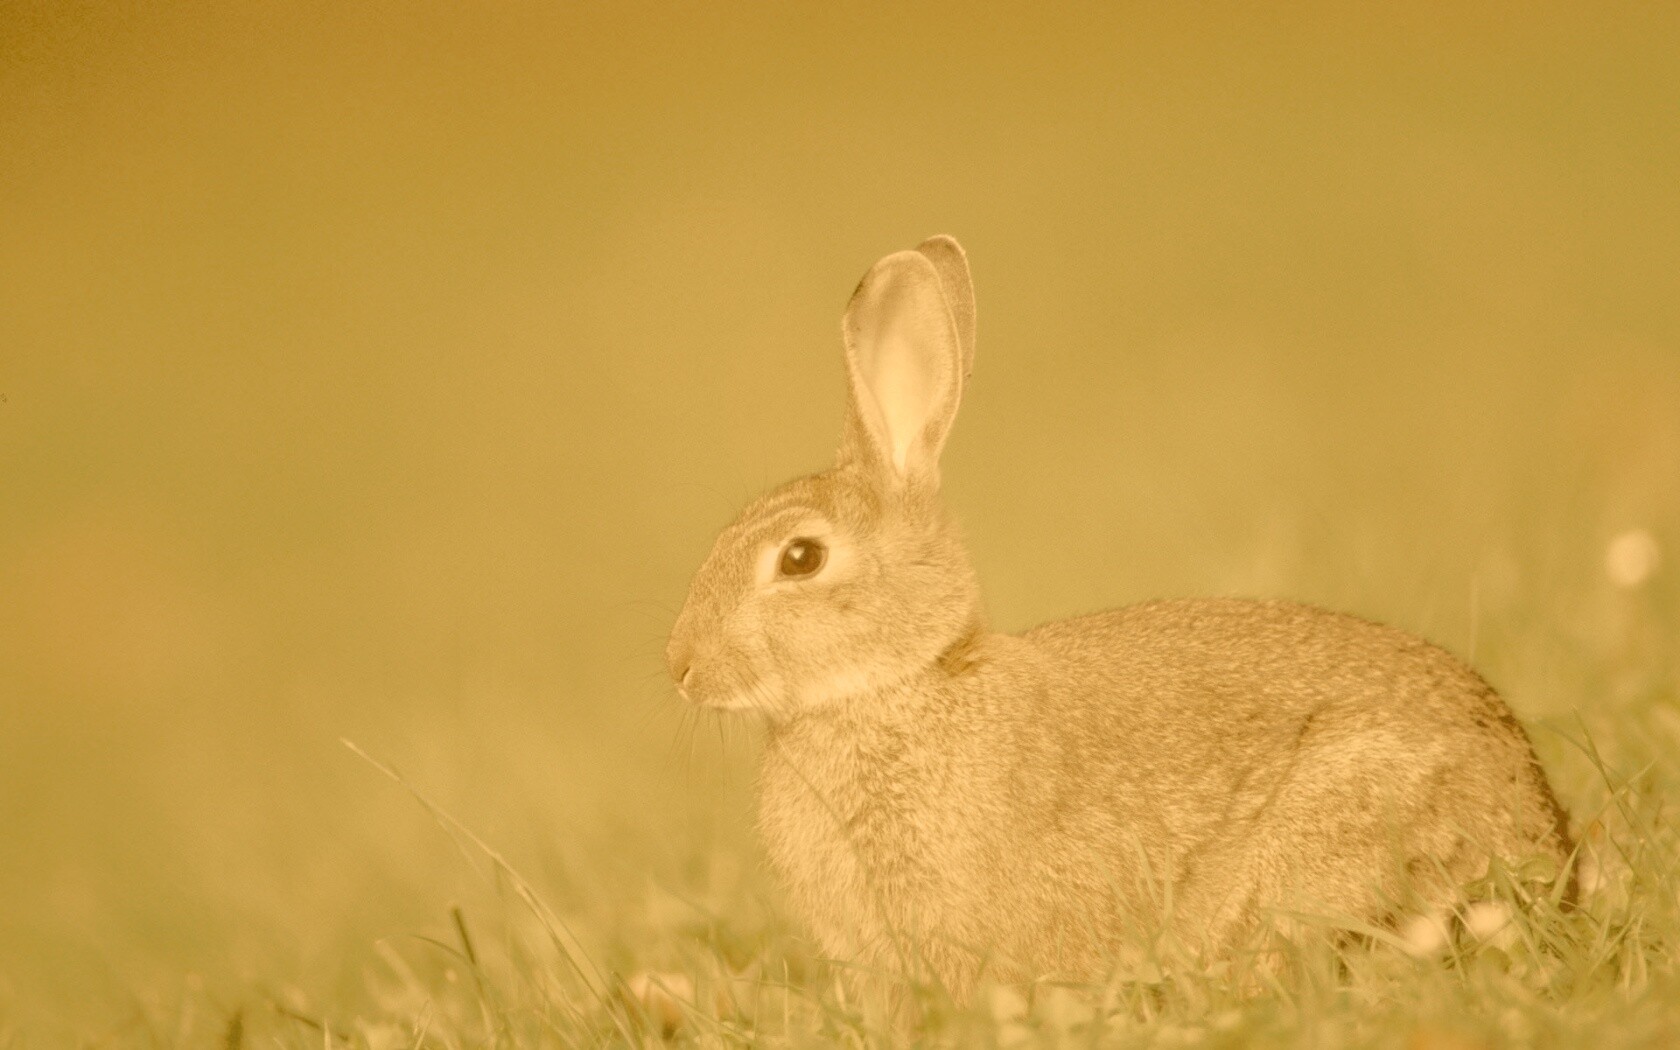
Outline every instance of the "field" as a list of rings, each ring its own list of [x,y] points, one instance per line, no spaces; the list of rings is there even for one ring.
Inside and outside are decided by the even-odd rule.
[[[1298,9],[1270,16],[1100,4],[976,21],[961,9],[776,11],[511,5],[473,12],[398,3],[306,12],[260,3],[201,13],[96,5],[9,6],[0,19],[0,821],[0,1047],[1101,1046],[1472,1048],[1680,1046],[1680,193],[1680,126],[1672,100],[1680,17],[1668,11]],[[906,1030],[845,988],[846,961],[822,959],[783,908],[751,829],[757,725],[683,709],[659,654],[692,570],[747,497],[832,456],[842,405],[839,310],[870,261],[942,230],[961,236],[972,256],[981,319],[976,373],[946,455],[945,491],[965,529],[999,630],[1160,595],[1290,596],[1401,625],[1469,658],[1523,720],[1580,837],[1581,907],[1535,902],[1508,926],[1416,958],[1379,933],[1353,945],[1312,936],[1271,972],[1242,961],[1209,973],[1165,954],[1098,987],[993,988],[965,1007],[911,986],[923,1016]]]

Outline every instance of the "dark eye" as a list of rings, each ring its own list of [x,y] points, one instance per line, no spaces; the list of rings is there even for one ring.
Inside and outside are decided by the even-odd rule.
[[[779,560],[779,574],[784,577],[805,577],[813,574],[821,568],[826,558],[826,548],[816,540],[804,538],[795,538],[785,547]]]

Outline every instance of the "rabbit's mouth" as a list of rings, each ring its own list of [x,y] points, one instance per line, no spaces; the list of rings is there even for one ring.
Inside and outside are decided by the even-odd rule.
[[[785,713],[787,707],[779,679],[753,678],[749,680],[718,681],[703,673],[698,674],[691,668],[676,685],[677,692],[684,700],[704,709],[729,712],[751,711],[774,715]]]
[[[759,701],[749,694],[736,693],[721,698],[693,701],[698,706],[711,710],[731,712],[754,710],[760,709],[761,705]]]

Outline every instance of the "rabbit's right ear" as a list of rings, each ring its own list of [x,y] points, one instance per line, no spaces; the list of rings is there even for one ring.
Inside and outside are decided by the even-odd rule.
[[[901,251],[880,259],[866,274],[849,303],[843,324],[851,399],[840,455],[843,463],[856,462],[875,473],[887,488],[938,487],[937,460],[961,400],[963,353],[958,327],[943,290],[940,269],[921,251]]]

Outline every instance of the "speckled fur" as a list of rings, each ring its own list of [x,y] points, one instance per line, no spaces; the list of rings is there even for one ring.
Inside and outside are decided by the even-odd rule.
[[[667,650],[672,672],[695,703],[761,711],[770,725],[760,781],[761,835],[792,906],[828,954],[896,972],[928,969],[960,997],[982,974],[1015,981],[1049,974],[1100,980],[1126,948],[1167,929],[1210,958],[1225,953],[1281,908],[1383,922],[1400,909],[1448,903],[1497,856],[1515,861],[1540,853],[1563,863],[1570,848],[1565,822],[1521,727],[1477,673],[1440,648],[1390,627],[1300,604],[1228,599],[1158,601],[1043,625],[1017,636],[989,631],[964,545],[938,500],[936,463],[973,360],[973,300],[962,250],[945,237],[882,260],[855,293],[845,327],[852,400],[837,468],[794,481],[751,504],[722,535],[698,573]],[[760,579],[766,553],[807,529],[822,528],[838,565],[828,576],[792,583]],[[926,406],[891,401],[892,369],[916,371],[905,389],[933,391]],[[903,417],[919,426],[900,469],[890,453]]]

